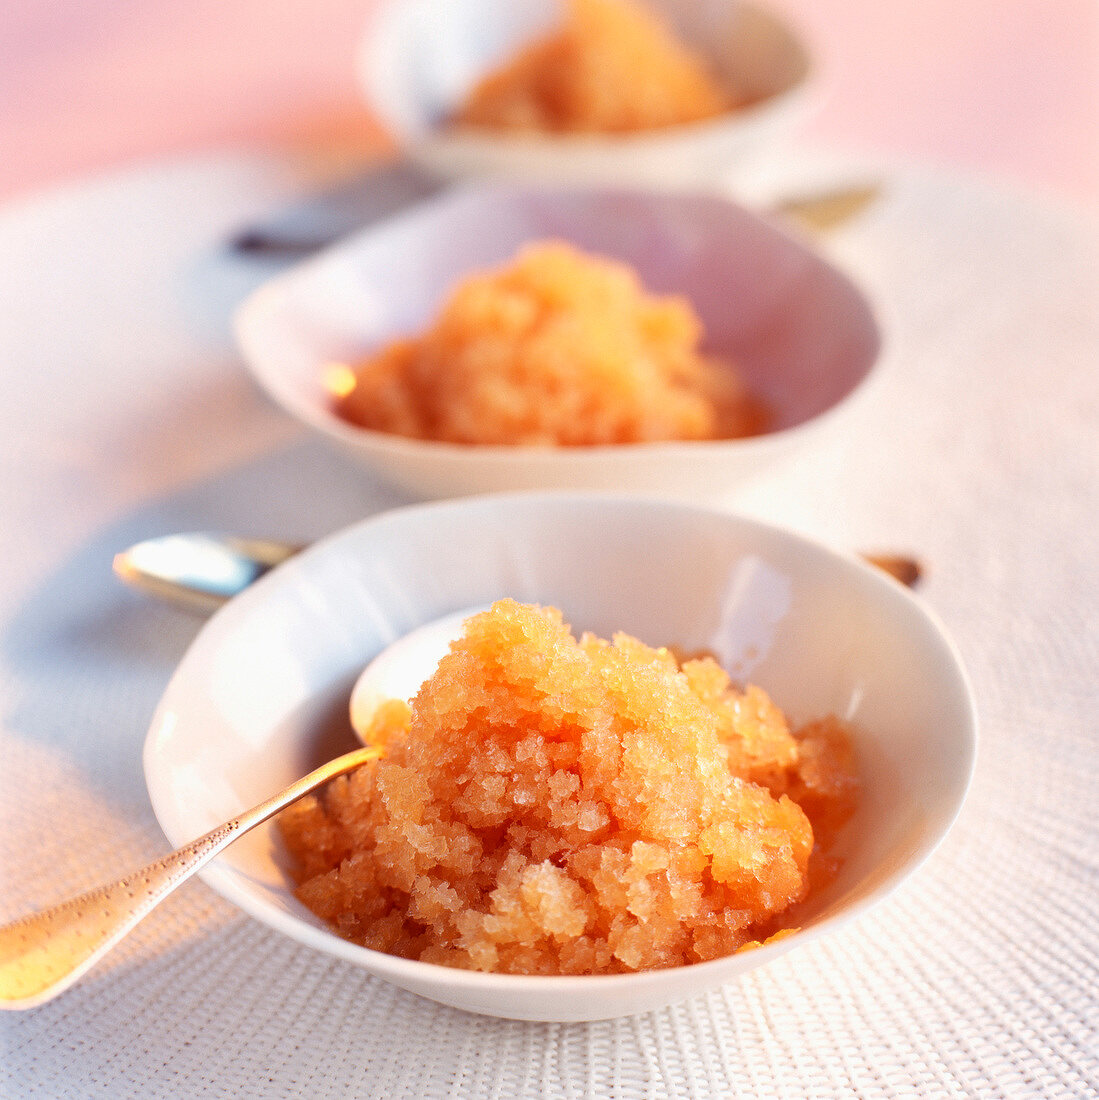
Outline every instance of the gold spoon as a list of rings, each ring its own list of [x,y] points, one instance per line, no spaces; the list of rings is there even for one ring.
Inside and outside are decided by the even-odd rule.
[[[300,779],[286,789],[176,851],[119,880],[0,927],[0,1009],[28,1009],[47,1002],[72,985],[168,895],[237,838],[328,781],[379,757],[382,749],[367,746],[339,756]]]
[[[782,199],[774,204],[773,212],[799,224],[803,228],[813,232],[824,233],[840,226],[856,217],[881,195],[881,187],[875,184],[850,186]]]
[[[279,793],[178,850],[117,881],[0,927],[0,1009],[28,1009],[53,999],[81,977],[160,902],[234,840],[325,783],[380,756],[381,748],[364,747],[331,760]],[[264,572],[302,549],[288,544],[204,535],[175,535],[142,543],[115,557],[115,570],[122,578],[151,593],[195,609],[213,610]],[[919,578],[921,568],[911,557],[866,555],[867,560],[909,586]]]

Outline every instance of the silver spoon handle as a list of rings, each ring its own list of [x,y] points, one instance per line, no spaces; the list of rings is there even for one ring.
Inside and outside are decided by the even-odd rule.
[[[210,614],[271,569],[303,549],[301,545],[268,540],[195,532],[155,537],[141,542],[116,555],[113,562],[114,572],[128,584],[152,596],[192,611]]]
[[[230,843],[324,783],[379,756],[381,749],[369,747],[350,752],[323,765],[271,798],[172,853],[119,880],[0,927],[0,1009],[25,1009],[44,1003],[68,988],[168,895]]]

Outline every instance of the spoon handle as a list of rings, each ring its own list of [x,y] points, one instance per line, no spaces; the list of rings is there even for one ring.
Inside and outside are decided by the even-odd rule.
[[[293,260],[310,255],[418,201],[442,192],[445,188],[441,181],[399,164],[384,174],[373,173],[338,186],[325,195],[314,196],[273,223],[249,225],[229,241],[230,250],[241,256]],[[881,196],[883,188],[877,181],[838,186],[777,199],[763,209],[797,222],[803,229],[824,234],[850,221]]]
[[[122,580],[145,593],[192,611],[211,613],[267,572],[304,548],[298,544],[200,532],[155,537],[143,541],[116,555],[113,562],[114,571]]]
[[[334,777],[354,769],[379,756],[381,749],[367,747],[342,755],[300,779],[285,790],[172,853],[119,880],[0,927],[0,1009],[29,1009],[53,998],[77,980],[171,892],[237,838]]]
[[[117,576],[131,586],[161,600],[192,611],[212,613],[266,572],[302,550],[301,545],[197,532],[156,537],[140,542],[115,556],[113,567]],[[863,554],[864,558],[909,587],[914,586],[921,576],[921,567],[915,559],[905,556]]]

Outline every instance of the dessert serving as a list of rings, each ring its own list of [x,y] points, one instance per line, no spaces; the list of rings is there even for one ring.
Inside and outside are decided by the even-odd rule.
[[[830,717],[792,731],[781,711],[759,687],[736,688],[712,658],[683,659],[619,633],[610,642],[587,634],[576,640],[558,612],[503,599],[472,619],[410,705],[396,700],[381,706],[366,739],[385,745],[385,756],[283,812],[279,827],[296,867],[298,897],[343,937],[389,954],[467,969],[531,975],[626,973],[707,961],[754,945],[796,924],[796,905],[836,870],[833,842],[854,808],[858,784],[850,740],[844,725]]]
[[[277,276],[249,296],[234,315],[235,336],[247,367],[266,394],[299,423],[378,480],[416,498],[434,498],[519,489],[611,490],[716,503],[757,475],[837,433],[878,362],[882,336],[869,298],[842,273],[797,238],[715,194],[650,190],[494,186],[452,189]],[[547,266],[523,259],[526,250],[562,242]]]
[[[812,57],[798,30],[768,5],[748,0],[389,0],[370,17],[359,51],[358,78],[367,108],[409,158],[439,179],[466,180],[488,176],[532,183],[652,185],[704,188],[794,133],[817,104]]]
[[[734,366],[701,352],[702,324],[686,297],[648,295],[630,265],[583,252],[561,241],[544,241],[524,246],[510,264],[469,276],[451,291],[437,318],[422,335],[397,340],[363,362],[329,369],[328,379],[338,415],[359,426],[414,438],[459,443],[581,446],[671,440],[727,439],[759,433],[767,424],[763,406],[746,389]]]
[[[204,880],[239,909],[312,950],[299,955],[305,988],[327,997],[336,961],[441,1004],[501,1018],[561,1023],[642,1013],[710,991],[817,940],[874,906],[911,876],[941,841],[961,807],[973,768],[976,706],[956,649],[924,604],[882,573],[792,532],[725,511],[607,493],[492,493],[384,511],[293,556],[210,619],[185,654],[151,722],[144,758],[152,805],[171,845],[183,847],[342,752],[378,700],[412,698],[412,705],[390,703],[384,758],[283,824],[293,839],[284,844],[277,822],[244,835],[203,869]],[[634,942],[690,901],[685,930],[664,926],[682,945],[723,946],[702,934],[724,894],[733,925],[754,915],[729,892],[737,885],[729,828],[709,831],[723,790],[777,813],[752,785],[783,808],[793,859],[780,861],[803,900],[723,937],[732,952],[695,964],[626,971],[626,964],[675,955]],[[438,922],[437,945],[459,921],[472,924],[468,946],[494,936],[491,906],[517,894],[493,878],[509,858],[505,838],[530,867],[507,867],[528,883],[524,902],[574,873],[586,926],[569,949],[548,931],[538,944],[547,964],[570,952],[607,956],[612,972],[568,975],[473,969],[448,947],[453,966],[431,963],[420,912]],[[771,750],[771,772],[740,751],[758,743],[747,725],[732,735],[728,717],[757,713],[747,687],[708,717],[659,650],[640,650],[642,669],[628,675],[616,628],[650,644],[680,646],[681,659],[708,652],[741,684],[760,684],[783,710],[797,758]],[[446,681],[419,690],[462,627],[453,616],[505,592],[529,607],[558,607],[611,645],[578,644],[561,626],[515,609],[512,635],[488,621],[444,661]],[[471,738],[482,702],[498,707],[502,720]],[[784,846],[761,818],[744,839]],[[617,880],[584,866],[603,847],[606,869],[628,868]],[[530,727],[523,737],[508,736],[505,707]],[[351,982],[353,994],[390,996],[372,983]],[[842,730],[849,735],[857,768],[844,764]],[[654,869],[652,847],[668,852],[669,870]],[[528,801],[535,778],[547,783],[543,798]],[[690,867],[691,845],[711,869]],[[813,830],[803,873],[807,844],[799,812]],[[523,952],[496,940],[497,956]],[[857,789],[827,778],[854,776]],[[562,843],[581,840],[576,858]]]
[[[521,132],[614,134],[650,130],[713,118],[739,105],[742,97],[718,78],[703,58],[677,39],[656,13],[630,0],[568,0],[564,23],[558,30],[527,45],[514,58],[480,79],[454,117],[454,125]]]

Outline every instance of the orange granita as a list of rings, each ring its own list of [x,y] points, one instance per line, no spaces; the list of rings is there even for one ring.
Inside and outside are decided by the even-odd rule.
[[[678,40],[654,12],[627,0],[568,0],[565,22],[559,30],[526,46],[514,59],[479,81],[454,119],[456,124],[505,130],[562,133],[618,133],[650,130],[711,118],[736,107],[739,98],[716,78],[702,58]]]
[[[524,974],[580,974],[625,972],[702,962],[754,944],[781,928],[781,915],[808,890],[818,818],[833,830],[852,809],[856,782],[848,738],[835,719],[792,733],[781,711],[758,687],[739,692],[709,657],[679,665],[671,653],[620,634],[610,642],[586,634],[577,642],[557,611],[504,600],[473,618],[409,706],[388,705],[378,718],[387,755],[284,811],[279,824],[298,868],[299,898],[347,939],[388,953],[457,967]]]
[[[470,276],[453,291],[433,325],[421,336],[397,341],[354,369],[354,385],[335,402],[341,416],[362,427],[414,437],[466,444],[587,445],[678,439],[706,439],[750,435],[763,429],[761,404],[748,395],[735,369],[699,353],[703,325],[685,298],[646,295],[634,271],[624,264],[584,254],[566,243],[545,242],[525,247],[509,266]]]

